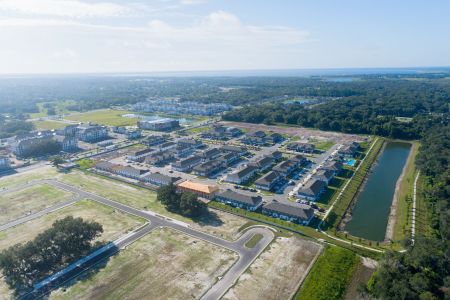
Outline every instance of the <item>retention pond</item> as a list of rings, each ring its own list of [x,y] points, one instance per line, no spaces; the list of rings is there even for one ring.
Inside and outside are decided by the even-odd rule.
[[[384,240],[390,209],[394,195],[397,182],[401,174],[407,160],[412,144],[399,142],[388,142],[375,165],[356,201],[356,204],[353,210],[351,219],[347,224],[345,228],[350,234],[359,237],[370,240],[379,241]]]

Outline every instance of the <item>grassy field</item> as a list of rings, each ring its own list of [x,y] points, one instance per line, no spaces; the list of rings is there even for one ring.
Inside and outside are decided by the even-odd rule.
[[[115,210],[109,207],[90,200],[82,200],[72,205],[49,214],[22,224],[4,231],[0,232],[0,251],[13,245],[31,240],[40,233],[51,227],[54,221],[61,219],[67,216],[80,217],[86,220],[90,220],[98,222],[102,224],[104,232],[99,239],[101,241],[110,241],[115,239],[126,233],[130,230],[135,228],[143,224],[144,220]]]
[[[43,184],[29,187],[19,191],[12,192],[8,192],[4,194],[0,194],[0,224],[3,224],[29,213],[33,213],[44,209],[53,205],[70,199],[73,195],[72,193],[58,189],[49,185]]]
[[[0,188],[6,188],[11,187],[35,180],[53,178],[59,175],[55,168],[48,166],[42,168],[31,170],[24,173],[19,173],[9,176],[1,177],[0,182]]]
[[[295,237],[278,237],[260,256],[239,279],[237,283],[226,293],[223,299],[229,300],[250,299],[264,299],[268,300],[285,299],[290,299],[292,295],[296,292],[298,285],[304,276],[308,267],[320,249],[320,245]]]
[[[58,115],[70,113],[71,111],[67,108],[70,106],[76,104],[76,102],[72,100],[65,100],[67,101],[62,101],[52,102],[52,104],[54,104],[56,114]],[[44,106],[45,102],[43,103],[37,103],[38,109],[39,107],[39,112],[30,114],[30,118],[39,118],[44,117],[48,115],[47,109]]]
[[[398,194],[398,198],[396,214],[396,220],[393,235],[393,240],[398,242],[403,240],[406,237],[410,237],[412,214],[411,215],[412,203],[413,189],[414,181],[418,171],[415,165],[415,159],[418,151],[419,143],[413,143],[411,148],[411,152],[409,158],[405,167],[405,172],[399,187]]]
[[[122,117],[122,115],[131,113],[133,112],[122,110],[116,110],[107,109],[103,110],[99,110],[82,113],[73,114],[66,117],[66,119],[79,122],[92,122],[104,125],[115,126],[129,126],[137,124],[138,118],[128,118]]]
[[[329,150],[335,143],[332,141],[318,141],[313,143],[315,144],[317,150],[325,151]]]
[[[197,127],[186,130],[185,132],[189,134],[198,134],[208,130],[210,128],[207,126],[203,126],[201,127]]]
[[[35,120],[37,121],[32,121],[32,122],[37,130],[46,130],[59,129],[64,127],[68,125],[67,123],[55,121],[45,120]]]
[[[200,241],[176,231],[166,228],[160,229],[158,228],[120,252],[107,262],[105,267],[96,273],[82,279],[65,290],[61,289],[52,293],[49,299],[193,299],[197,299],[215,283],[218,277],[224,274],[237,258],[236,254],[228,250]]]
[[[295,300],[325,300],[342,299],[349,283],[352,278],[353,273],[360,260],[360,258],[354,253],[348,250],[336,247],[327,247],[314,265],[296,296]]]
[[[261,234],[255,234],[245,243],[245,247],[250,248],[254,248],[263,237],[263,235]]]

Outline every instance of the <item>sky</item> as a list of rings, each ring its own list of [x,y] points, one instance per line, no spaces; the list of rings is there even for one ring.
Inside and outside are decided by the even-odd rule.
[[[423,1],[413,0],[257,0],[66,0],[0,0],[0,74],[22,73],[99,73],[122,72],[199,71],[224,70],[269,70],[273,69],[403,67],[450,66],[450,1],[444,0]]]

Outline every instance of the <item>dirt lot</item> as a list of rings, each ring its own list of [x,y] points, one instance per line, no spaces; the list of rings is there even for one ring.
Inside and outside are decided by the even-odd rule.
[[[109,260],[105,267],[89,277],[82,280],[69,287],[65,291],[61,289],[52,293],[51,299],[180,299],[198,299],[233,263],[237,258],[236,254],[228,250],[204,242],[170,229],[158,229],[131,245]]]
[[[22,243],[32,239],[42,232],[51,227],[53,222],[66,216],[81,217],[86,220],[93,220],[103,225],[104,232],[99,239],[105,241],[113,240],[144,223],[142,219],[117,211],[107,206],[88,200],[83,200],[75,204],[39,218],[0,232],[0,251],[17,243]]]
[[[302,139],[314,138],[319,139],[324,138],[329,139],[335,142],[343,143],[353,141],[359,141],[363,139],[360,136],[354,135],[335,132],[330,132],[311,129],[301,127],[283,126],[276,126],[260,124],[256,124],[236,122],[221,122],[226,126],[230,126],[237,127],[243,129],[247,131],[256,131],[260,130],[265,131],[271,131],[276,132],[282,134],[286,134],[293,137],[297,136]]]
[[[52,178],[58,174],[55,168],[48,166],[43,166],[43,167],[27,171],[23,173],[19,173],[12,175],[0,177],[0,189],[9,187],[26,183],[26,182],[35,180],[48,178]]]
[[[191,225],[195,229],[207,232],[210,234],[215,235],[227,240],[234,241],[243,233],[239,231],[242,226],[248,222],[246,219],[224,212],[218,210],[208,209],[211,213],[209,218],[205,220],[201,220]]]
[[[52,186],[45,184],[38,185],[27,188],[20,191],[11,192],[7,192],[4,194],[0,194],[0,224],[3,224],[29,213],[33,213],[39,211],[56,204],[68,200],[74,196],[72,193],[58,189]]]
[[[367,258],[363,258],[356,268],[351,281],[350,282],[344,297],[345,300],[362,300],[365,298],[360,297],[358,292],[358,288],[360,284],[367,284],[371,276],[376,268],[376,262],[372,260]]]
[[[313,259],[320,249],[320,246],[314,243],[294,237],[279,237],[271,244],[240,278],[237,284],[225,294],[223,299],[232,300],[237,300],[244,299],[248,300],[255,299],[288,299],[295,293],[300,282],[304,277],[306,270]]]

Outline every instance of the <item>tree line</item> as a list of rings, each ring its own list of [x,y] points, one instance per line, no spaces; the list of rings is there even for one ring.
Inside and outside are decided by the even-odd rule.
[[[36,238],[24,244],[18,244],[10,247],[0,253],[0,267],[7,284],[18,293],[29,290],[35,283],[60,270],[71,263],[76,261],[90,252],[100,244],[92,242],[104,231],[102,227],[99,223],[91,221],[85,221],[81,218],[75,218],[69,216],[53,222],[52,227],[39,234]]]

